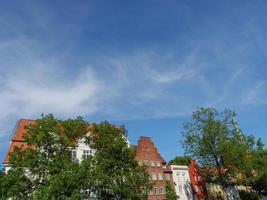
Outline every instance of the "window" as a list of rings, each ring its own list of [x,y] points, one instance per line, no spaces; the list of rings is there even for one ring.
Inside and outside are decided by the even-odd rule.
[[[90,190],[89,188],[88,188],[84,190],[84,194],[88,196],[90,196],[91,191]]]
[[[199,191],[198,186],[195,185],[194,188],[196,193],[197,192]]]
[[[158,175],[158,180],[163,180],[163,175],[164,174],[160,173]]]
[[[152,180],[157,180],[157,174],[153,173],[152,174]]]
[[[143,194],[146,194],[146,190],[143,186],[143,188],[141,188]]]
[[[165,190],[164,187],[160,187],[160,194],[165,194]]]
[[[169,174],[165,174],[165,178],[166,180],[170,180],[170,175]]]
[[[149,166],[149,161],[148,160],[144,160],[144,164],[147,166]]]
[[[179,193],[183,193],[183,190],[181,185],[179,185]]]
[[[148,195],[153,195],[153,190],[149,190],[151,191],[148,191]]]
[[[83,156],[86,158],[92,154],[92,151],[90,150],[83,150]]]
[[[180,173],[178,172],[176,173],[178,181],[180,181]]]
[[[71,153],[71,157],[74,162],[78,161],[77,155],[77,151],[75,150],[71,150],[70,153]]]
[[[155,162],[153,161],[151,161],[151,167],[155,167]]]
[[[185,173],[182,173],[182,180],[185,181],[186,181]]]
[[[157,163],[157,167],[161,167],[160,161],[155,162]]]
[[[154,187],[154,193],[155,195],[159,195],[159,191],[157,187]]]

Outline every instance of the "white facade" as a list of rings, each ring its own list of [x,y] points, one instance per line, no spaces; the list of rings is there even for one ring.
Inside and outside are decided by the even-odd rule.
[[[80,138],[82,139],[79,139],[76,147],[71,149],[70,149],[72,157],[74,160],[75,161],[76,161],[80,163],[84,157],[88,156],[93,155],[95,154],[95,150],[94,150],[86,143],[86,139],[84,138]]]
[[[175,185],[175,189],[176,193],[180,198],[182,200],[193,200],[193,194],[190,180],[189,175],[188,168],[187,166],[179,165],[172,165],[170,166],[173,172],[173,181]]]

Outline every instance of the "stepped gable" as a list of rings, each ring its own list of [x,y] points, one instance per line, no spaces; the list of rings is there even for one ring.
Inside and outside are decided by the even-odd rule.
[[[27,119],[20,119],[17,123],[15,127],[11,136],[9,148],[7,153],[4,159],[3,164],[8,164],[9,162],[9,155],[13,152],[15,147],[18,147],[24,149],[28,148],[29,146],[25,141],[23,137],[23,135],[27,132],[26,127],[26,126],[35,124],[35,120]]]
[[[150,137],[141,136],[139,140],[138,141],[137,149],[136,151],[135,160],[158,160],[162,162],[162,163],[166,163],[165,161],[159,153],[158,154],[157,147],[156,149],[153,142],[152,142]]]
[[[138,161],[140,165],[146,165],[147,167],[147,172],[149,173],[150,181],[152,185],[151,191],[147,191],[147,199],[150,200],[166,200],[166,196],[165,189],[167,181],[170,181],[171,185],[173,185],[172,172],[172,170],[166,166],[166,162],[158,152],[156,147],[155,147],[153,142],[152,142],[150,137],[146,137],[142,136],[138,141],[138,144],[136,148],[136,154],[134,159]]]

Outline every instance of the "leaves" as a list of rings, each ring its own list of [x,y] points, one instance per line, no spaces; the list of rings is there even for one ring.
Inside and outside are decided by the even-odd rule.
[[[148,176],[144,168],[140,166],[133,160],[134,156],[134,150],[129,147],[126,140],[127,131],[122,127],[116,127],[106,122],[99,124],[89,125],[80,117],[74,119],[60,120],[55,118],[50,114],[39,119],[32,125],[26,127],[25,141],[30,145],[27,149],[15,148],[10,157],[10,162],[13,168],[6,174],[0,174],[0,199],[6,199],[10,198],[14,199],[37,200],[41,199],[48,200],[75,200],[84,199],[90,197],[85,192],[90,193],[94,192],[100,199],[144,199],[147,193],[143,193],[143,188],[149,188]],[[81,139],[96,151],[95,156],[90,156],[84,157],[81,163],[73,162],[70,152],[77,144]]]
[[[225,109],[224,111],[220,112],[213,108],[199,108],[192,114],[192,120],[184,125],[184,130],[182,134],[184,138],[183,144],[186,154],[193,158],[203,167],[205,167],[206,177],[210,179],[208,181],[216,182],[222,185],[226,185],[231,184],[229,177],[236,177],[239,172],[246,167],[246,163],[248,159],[249,152],[253,152],[255,148],[260,148],[261,143],[260,141],[256,141],[254,137],[243,134],[236,121],[236,113],[230,110]]]
[[[95,176],[97,184],[95,189],[97,194],[100,199],[144,199],[146,194],[142,192],[142,189],[148,187],[149,183],[148,179],[148,175],[143,167],[139,166],[137,162],[134,160],[134,150],[129,147],[127,143],[126,138],[127,133],[124,127],[116,127],[106,122],[98,124],[94,124],[92,128],[92,146],[96,151],[95,155],[92,159],[94,160],[96,170],[95,172]]]
[[[171,181],[167,181],[166,184],[165,189],[166,195],[166,199],[169,200],[175,200],[179,199],[179,196],[177,196],[175,191],[173,187],[170,182]]]
[[[190,164],[191,158],[192,157],[186,156],[176,156],[175,158],[170,161],[169,161],[168,165],[184,165],[188,166]]]

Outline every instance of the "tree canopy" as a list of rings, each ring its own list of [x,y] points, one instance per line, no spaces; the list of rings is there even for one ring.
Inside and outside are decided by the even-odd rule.
[[[30,146],[26,149],[16,148],[10,157],[10,163],[12,167],[7,174],[0,173],[0,199],[6,199],[10,198],[14,199],[27,200],[47,199],[52,200],[76,200],[88,198],[90,194],[94,193],[98,199],[143,199],[145,196],[144,190],[148,185],[148,177],[144,168],[139,166],[133,159],[134,151],[127,145],[126,138],[126,130],[122,127],[116,127],[106,122],[98,124],[90,125],[80,117],[75,119],[61,120],[55,118],[50,114],[39,119],[32,125],[26,127],[27,132],[24,136],[25,140]],[[88,156],[83,158],[82,162],[76,162],[72,157],[70,151],[77,145],[77,141],[82,138],[85,138],[86,143],[96,150],[95,156]]]
[[[192,114],[192,120],[184,124],[184,130],[182,134],[184,138],[183,144],[186,154],[190,156],[196,160],[200,166],[204,167],[204,174],[207,180],[209,181],[218,183],[224,186],[231,184],[231,178],[236,177],[240,172],[245,170],[249,153],[262,146],[261,140],[256,140],[253,136],[244,134],[241,130],[236,120],[236,113],[230,110],[226,109],[224,111],[220,112],[213,108],[199,108]]]
[[[116,127],[106,122],[98,124],[94,124],[92,130],[93,134],[92,139],[92,146],[96,151],[95,156],[91,159],[93,159],[96,171],[94,175],[96,183],[96,192],[99,199],[115,199],[119,200],[128,199],[146,199],[147,192],[150,188],[149,180],[148,175],[145,171],[144,166],[139,166],[136,160],[134,160],[135,150],[130,148],[126,140],[127,132],[124,127]]]
[[[179,197],[176,193],[173,186],[171,185],[170,181],[167,181],[166,184],[165,188],[166,194],[166,199],[169,200],[178,200],[179,198]]]
[[[184,165],[188,166],[190,164],[191,158],[190,156],[176,156],[175,158],[169,161],[168,165]]]

